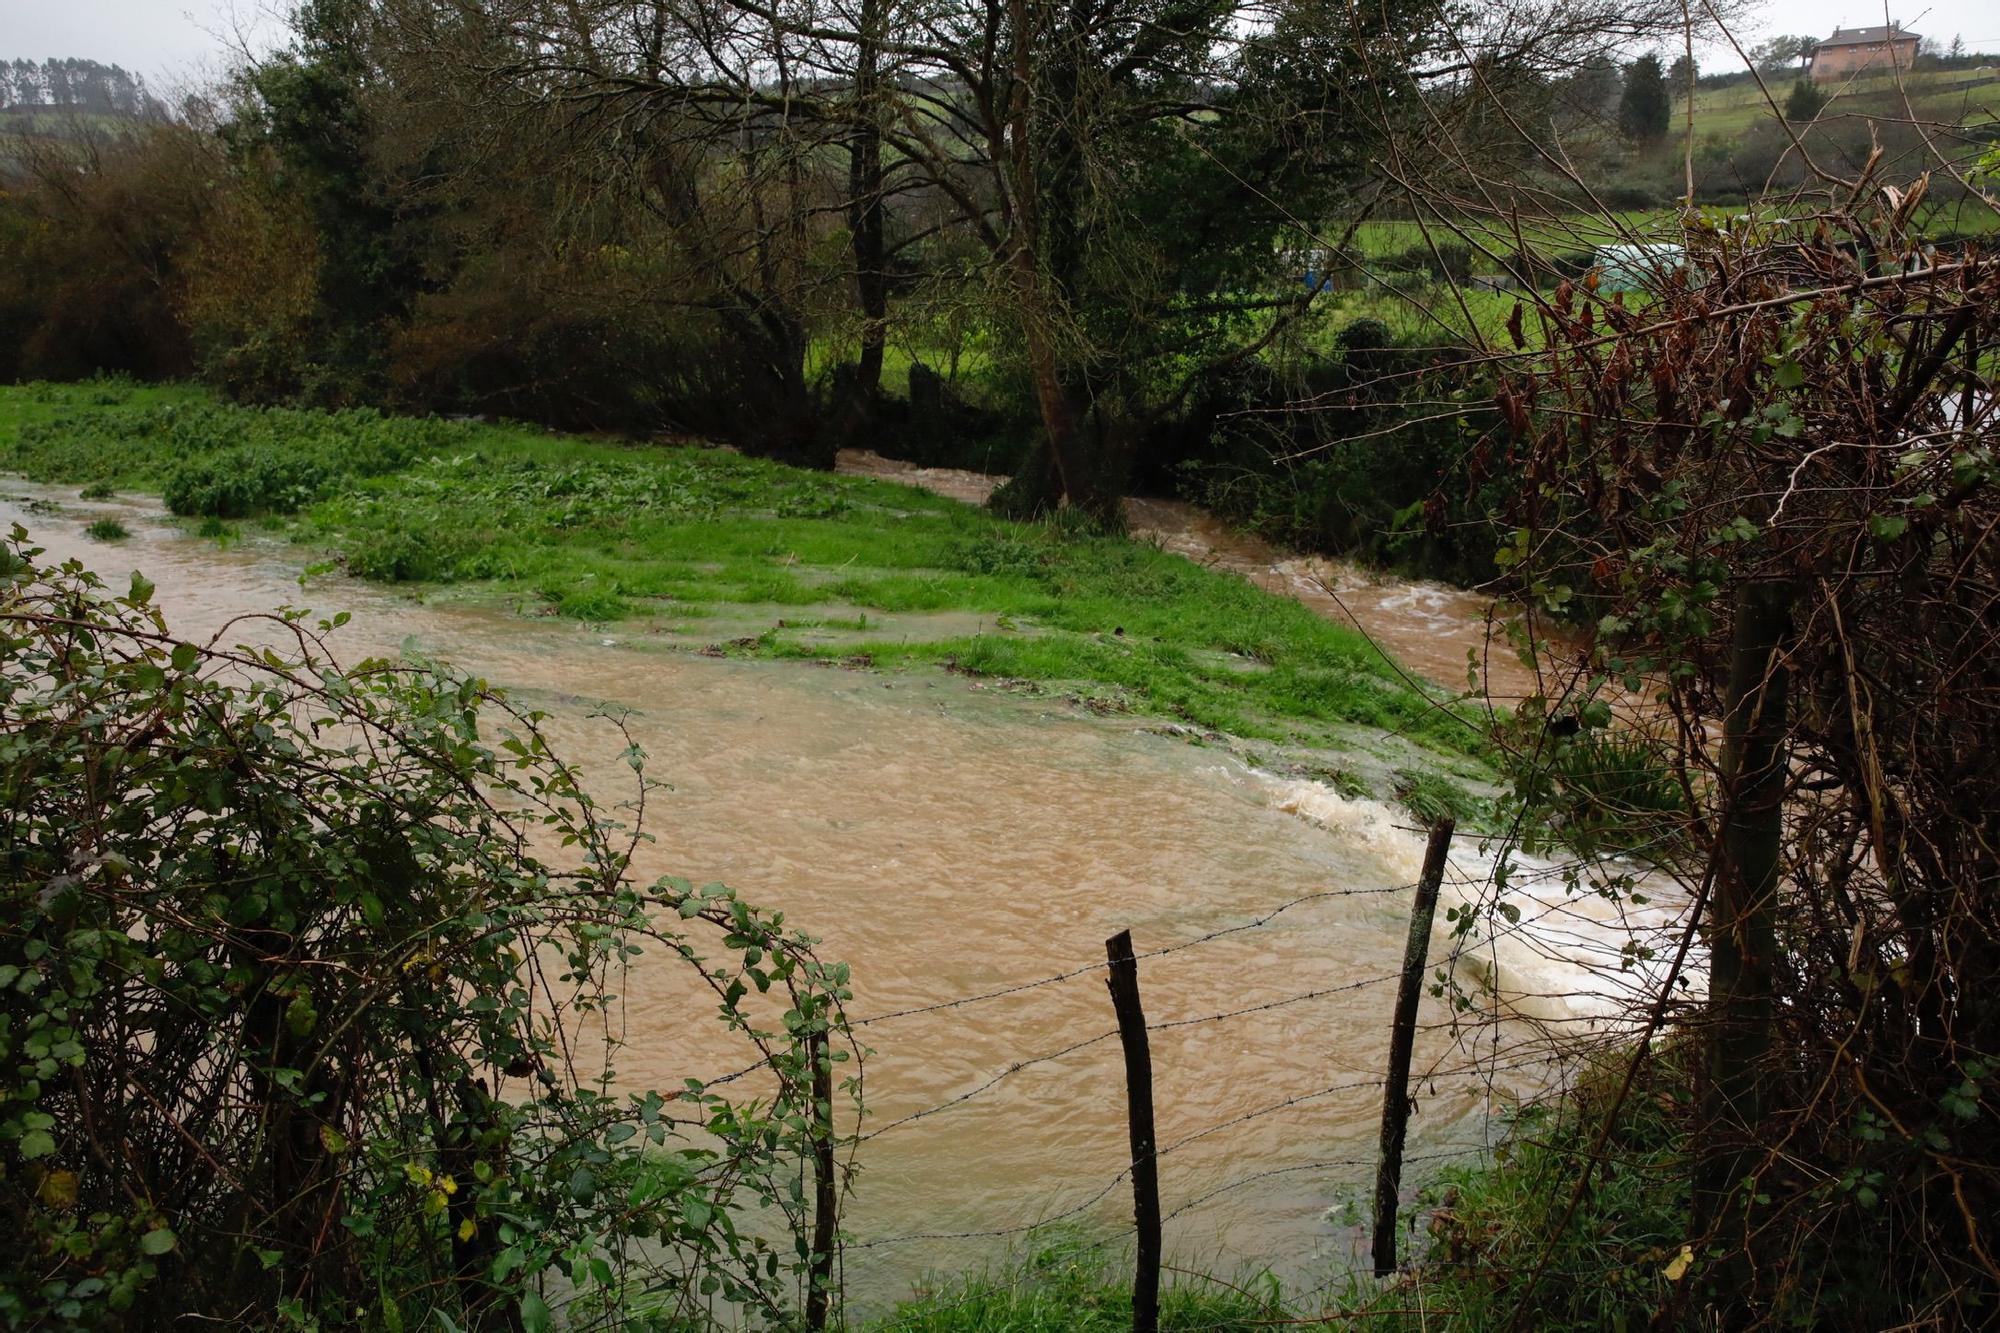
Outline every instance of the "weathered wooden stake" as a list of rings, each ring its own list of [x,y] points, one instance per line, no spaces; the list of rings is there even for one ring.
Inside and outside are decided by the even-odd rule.
[[[1121,932],[1105,942],[1110,968],[1107,981],[1117,1018],[1125,1062],[1137,1249],[1132,1326],[1135,1333],[1156,1333],[1158,1322],[1158,1293],[1162,1248],[1150,1051],[1139,991],[1137,966],[1129,931]]]
[[[1694,1221],[1697,1234],[1710,1234],[1739,1209],[1742,1184],[1762,1153],[1752,1150],[1763,1112],[1773,1035],[1776,910],[1784,836],[1789,673],[1784,660],[1796,590],[1788,581],[1746,584],[1737,600],[1723,745],[1724,813],[1720,835],[1722,863],[1715,877],[1709,927],[1709,1078],[1704,1097],[1704,1158],[1695,1171]],[[1753,1275],[1740,1243],[1721,1267],[1731,1292],[1749,1292]]]
[[[835,1187],[835,1138],[833,1120],[833,1081],[827,1034],[823,1031],[813,1034],[808,1045],[813,1070],[812,1085],[814,1132],[815,1221],[811,1244],[813,1254],[806,1308],[807,1327],[816,1332],[826,1329],[830,1303],[837,1224],[837,1205]]]
[[[1429,938],[1455,822],[1447,817],[1432,828],[1411,914],[1392,1029],[1388,1066],[1385,1079],[1374,1217],[1373,1254],[1376,1277],[1386,1276],[1396,1268],[1396,1228],[1402,1161],[1410,1106],[1407,1091],[1417,1011],[1426,968]]]

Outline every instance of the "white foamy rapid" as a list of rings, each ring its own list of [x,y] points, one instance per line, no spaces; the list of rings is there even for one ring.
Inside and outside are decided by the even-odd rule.
[[[1500,839],[1456,838],[1449,858],[1430,953],[1433,965],[1449,964],[1466,988],[1485,993],[1500,1012],[1550,1028],[1609,1033],[1641,1020],[1672,968],[1685,918],[1687,896],[1669,877],[1621,858],[1589,863],[1557,863],[1505,849]],[[1343,843],[1364,850],[1382,863],[1387,883],[1414,886],[1422,868],[1427,837],[1408,813],[1374,799],[1345,797],[1321,783],[1258,772],[1255,776],[1278,808],[1325,829]],[[1703,959],[1695,948],[1680,970],[1680,985],[1700,991]],[[1468,911],[1474,924],[1459,933]],[[1505,865],[1504,889],[1496,884]]]

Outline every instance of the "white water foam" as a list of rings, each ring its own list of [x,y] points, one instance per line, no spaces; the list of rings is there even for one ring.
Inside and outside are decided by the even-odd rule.
[[[1678,885],[1663,875],[1621,858],[1589,864],[1557,863],[1516,852],[1506,857],[1507,881],[1504,893],[1494,887],[1504,856],[1499,841],[1461,836],[1450,852],[1431,949],[1433,962],[1449,961],[1462,982],[1488,994],[1506,1013],[1547,1027],[1609,1033],[1640,1020],[1667,979],[1685,919],[1687,898]],[[1276,807],[1316,825],[1381,862],[1389,883],[1414,885],[1421,872],[1427,838],[1408,813],[1376,799],[1345,797],[1322,783],[1255,771],[1253,776]],[[1698,994],[1703,982],[1700,951],[1694,948],[1680,971],[1679,984]],[[1457,936],[1448,909],[1480,913],[1470,935]],[[1494,908],[1504,903],[1519,919]]]

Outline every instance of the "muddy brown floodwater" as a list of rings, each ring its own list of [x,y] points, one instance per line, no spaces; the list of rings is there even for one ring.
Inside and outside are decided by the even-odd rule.
[[[1262,1264],[1309,1286],[1347,1264],[1356,1234],[1337,1209],[1369,1181],[1387,1018],[1421,840],[1389,808],[1258,771],[1227,755],[1150,733],[1137,720],[1093,717],[942,676],[884,676],[802,665],[705,659],[599,629],[420,603],[341,579],[300,590],[293,549],[250,543],[226,550],[184,536],[146,505],[76,502],[72,493],[1,481],[0,521],[19,521],[56,557],[77,556],[119,589],[133,567],[147,573],[176,633],[204,638],[233,617],[291,603],[354,613],[332,642],[347,661],[413,644],[548,710],[559,748],[608,786],[620,780],[624,741],[591,710],[621,706],[667,792],[654,799],[645,872],[723,881],[825,939],[820,954],[852,963],[857,1017],[934,1004],[1101,962],[1105,937],[1130,928],[1141,954],[1254,922],[1291,901],[1319,894],[1260,925],[1140,963],[1145,1005],[1153,1033],[1169,1251],[1222,1272]],[[1112,1030],[1101,971],[867,1027],[868,1131],[845,1218],[847,1284],[862,1309],[879,1309],[931,1273],[1003,1255],[1011,1228],[1071,1211],[1086,1230],[1112,1236],[1129,1214],[1121,1066],[1115,1039],[1022,1067],[975,1097],[899,1125],[1012,1069]],[[691,1003],[669,966],[640,959],[624,988],[630,1045],[618,1062],[623,1085],[671,1087],[745,1063],[709,1036],[711,1003]],[[1482,965],[1525,993],[1591,990],[1584,964],[1616,946],[1618,924],[1567,906],[1554,896],[1538,951],[1505,942]],[[1539,1084],[1531,1063],[1494,1075],[1454,1073],[1420,1084],[1413,1154],[1465,1153],[1488,1140],[1494,1106]],[[1418,1065],[1464,1066],[1466,1055],[1435,1032],[1420,1047]],[[85,540],[82,525],[113,514],[135,534],[116,546]],[[1590,1008],[1574,998],[1541,1002],[1545,1017],[1574,1017]],[[1473,849],[1454,860],[1455,878],[1477,880],[1484,866]],[[1252,1008],[1226,1021],[1184,1022]]]
[[[1132,497],[1124,502],[1130,532],[1202,565],[1239,574],[1267,590],[1296,599],[1327,617],[1359,628],[1407,670],[1458,691],[1467,688],[1469,667],[1477,667],[1479,693],[1501,705],[1540,691],[1534,671],[1521,662],[1505,631],[1510,608],[1469,590],[1440,583],[1385,576],[1348,561],[1293,553],[1235,529],[1198,507],[1180,501]],[[837,463],[841,472],[899,480],[967,503],[982,504],[1004,478],[960,469],[922,467],[862,450],[843,450]]]

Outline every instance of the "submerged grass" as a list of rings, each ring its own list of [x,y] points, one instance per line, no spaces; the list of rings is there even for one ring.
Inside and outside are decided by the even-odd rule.
[[[40,481],[154,491],[206,532],[247,516],[352,576],[592,622],[641,620],[687,646],[753,656],[830,659],[885,668],[935,667],[1069,688],[1109,688],[1119,706],[1247,736],[1312,744],[1344,740],[1355,726],[1394,732],[1435,752],[1471,753],[1476,742],[1361,637],[1289,600],[1143,543],[1059,524],[1021,524],[893,482],[809,472],[717,450],[594,440],[508,425],[235,407],[192,388],[95,383],[0,387],[0,466]]]

